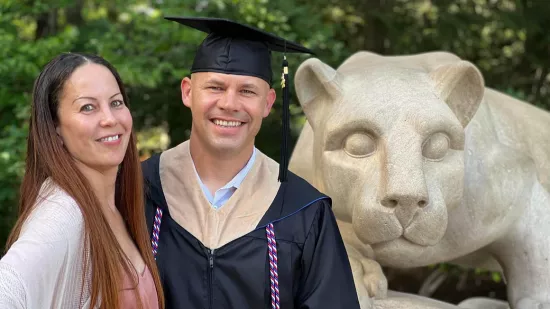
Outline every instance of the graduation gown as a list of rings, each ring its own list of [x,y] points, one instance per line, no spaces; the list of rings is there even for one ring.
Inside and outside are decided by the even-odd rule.
[[[149,231],[153,237],[154,249],[166,300],[166,309],[223,308],[246,309],[272,308],[272,291],[270,272],[270,261],[266,227],[272,224],[276,247],[277,261],[278,295],[281,309],[306,308],[335,308],[360,309],[347,254],[331,209],[331,200],[293,173],[289,173],[287,182],[279,183],[277,179],[278,163],[258,151],[255,162],[239,188],[219,210],[214,209],[205,198],[199,184],[189,151],[189,141],[142,162],[146,188],[146,214]]]

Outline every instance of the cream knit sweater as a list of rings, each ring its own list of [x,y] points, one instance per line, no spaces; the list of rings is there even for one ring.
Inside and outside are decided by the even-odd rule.
[[[35,208],[23,227],[19,238],[0,261],[0,309],[36,309],[49,308],[56,309],[89,308],[90,295],[89,290],[89,279],[84,284],[83,292],[81,296],[82,281],[84,270],[83,256],[84,252],[84,221],[79,208],[74,199],[67,194],[52,182],[47,180],[42,187]]]

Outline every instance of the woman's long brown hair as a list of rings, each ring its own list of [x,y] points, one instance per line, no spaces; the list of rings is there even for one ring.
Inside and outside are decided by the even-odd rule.
[[[84,256],[84,271],[91,269],[91,308],[98,305],[103,308],[118,309],[120,305],[120,292],[123,287],[123,272],[133,274],[137,281],[137,273],[120,247],[103,214],[98,200],[85,176],[80,172],[70,154],[60,141],[55,129],[58,122],[57,112],[64,85],[71,75],[78,67],[90,63],[102,65],[109,69],[116,79],[125,103],[128,104],[128,98],[119,74],[108,62],[98,56],[74,53],[64,53],[51,60],[43,69],[34,84],[32,106],[27,147],[26,168],[20,191],[19,217],[7,241],[6,251],[18,238],[23,224],[28,217],[36,203],[41,186],[48,177],[74,199],[80,208],[84,220],[85,246],[87,252]],[[135,135],[132,131],[125,156],[119,168],[115,201],[117,207],[126,224],[129,233],[145,262],[151,271],[158,295],[159,308],[164,308],[164,299],[158,272],[150,244],[145,218],[142,172],[136,144]],[[86,277],[82,283],[82,291]]]

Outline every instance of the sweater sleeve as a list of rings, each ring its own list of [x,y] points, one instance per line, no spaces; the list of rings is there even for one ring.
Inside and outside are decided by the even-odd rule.
[[[82,256],[78,250],[82,249],[83,219],[77,204],[71,197],[65,194],[57,193],[39,202],[23,226],[19,238],[10,248],[0,261],[0,308],[13,309],[38,308],[48,307],[56,301],[56,295],[67,281],[65,277],[70,275],[67,266],[74,262],[75,256]],[[76,281],[70,284],[78,284]]]

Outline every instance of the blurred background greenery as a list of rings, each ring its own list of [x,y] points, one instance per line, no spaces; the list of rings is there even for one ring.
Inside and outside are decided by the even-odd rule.
[[[187,139],[190,127],[190,112],[181,104],[179,85],[182,78],[188,74],[195,48],[205,35],[162,19],[163,15],[190,15],[223,17],[245,22],[298,42],[316,51],[318,58],[335,67],[355,51],[367,50],[386,55],[415,53],[437,50],[449,51],[476,64],[483,73],[487,86],[500,90],[545,109],[550,109],[549,87],[550,49],[550,4],[545,0],[226,0],[8,0],[0,0],[0,245],[1,250],[15,218],[20,180],[22,176],[32,84],[44,64],[60,52],[77,51],[100,54],[118,68],[129,91],[135,127],[138,133],[140,153],[144,158]],[[422,294],[455,303],[465,298],[480,295],[505,299],[505,289],[499,274],[475,270],[465,270],[444,264],[410,270],[386,269],[391,289]],[[279,157],[280,121],[280,99],[278,99],[271,116],[267,118],[257,139],[257,147],[277,161]],[[295,97],[291,108],[294,141],[305,119]],[[289,59],[292,74],[306,56],[292,55]],[[281,55],[274,55],[274,78],[279,78],[276,69],[280,67]]]

